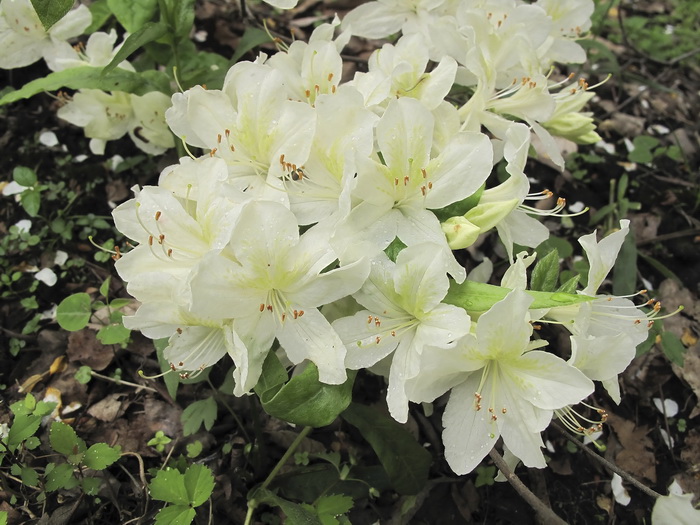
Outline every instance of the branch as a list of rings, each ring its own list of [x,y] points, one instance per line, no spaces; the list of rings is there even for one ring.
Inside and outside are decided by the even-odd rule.
[[[503,474],[516,491],[535,511],[546,525],[567,525],[567,522],[556,515],[552,509],[548,507],[536,496],[530,491],[508,466],[504,459],[494,448],[489,454],[497,467]]]

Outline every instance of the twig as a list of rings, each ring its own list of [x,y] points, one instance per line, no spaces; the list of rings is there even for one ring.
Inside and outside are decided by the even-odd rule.
[[[663,242],[674,239],[683,237],[696,235],[700,235],[700,229],[696,228],[688,229],[664,234],[648,239],[642,240],[636,243],[637,247],[638,246],[659,242]]]
[[[527,488],[514,472],[512,472],[503,458],[494,448],[489,454],[497,467],[504,475],[508,481],[518,493],[535,511],[541,518],[546,525],[567,525],[567,522],[556,515],[552,509],[548,507]]]
[[[594,458],[607,468],[621,477],[649,496],[655,499],[661,496],[660,494],[645,485],[624,470],[595,453],[566,431],[562,426],[555,422],[554,422],[552,426],[557,429],[571,442],[581,449],[585,453]]]
[[[116,383],[116,384],[121,385],[134,387],[138,389],[144,389],[156,393],[160,393],[154,388],[143,385],[109,377],[98,373],[91,370],[90,372],[91,376],[101,379]]]

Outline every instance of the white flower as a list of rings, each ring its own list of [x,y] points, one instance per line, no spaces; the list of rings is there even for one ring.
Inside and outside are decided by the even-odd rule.
[[[53,70],[56,66],[53,60],[54,55],[63,53],[71,47],[66,41],[81,34],[90,25],[92,18],[90,11],[85,5],[81,5],[67,14],[46,32],[30,0],[1,0],[0,5],[0,58],[0,68],[9,69],[27,66],[42,58],[46,58],[49,67]]]
[[[84,48],[78,46],[74,47],[61,48],[53,59],[55,64],[54,70],[57,71],[82,66],[103,67],[109,64],[114,57],[121,48],[123,43],[115,47],[117,36],[116,30],[112,29],[109,33],[101,32],[95,32],[90,35]],[[134,67],[127,61],[123,61],[116,67],[130,71],[135,71]]]
[[[439,222],[430,209],[437,209],[470,196],[483,184],[491,170],[492,150],[488,137],[479,133],[457,133],[435,157],[432,152],[434,117],[418,100],[403,97],[391,102],[377,126],[376,139],[381,156],[376,155],[371,159],[359,159],[357,185],[352,196],[361,199],[336,233],[336,239],[345,242],[356,242],[352,239],[368,239],[382,250],[397,237],[408,246],[425,242],[441,245],[451,260],[450,272],[460,283],[467,274],[452,256]]]
[[[380,0],[365,3],[352,10],[343,19],[342,28],[351,31],[353,35],[369,38],[382,38],[401,31],[405,34],[421,31],[425,31],[431,20],[443,12],[442,6],[447,3],[446,0]]]
[[[450,347],[458,339],[470,331],[470,319],[464,309],[441,303],[447,292],[449,285],[447,273],[449,267],[447,259],[439,246],[423,243],[401,250],[394,265],[383,255],[373,261],[370,275],[363,288],[352,296],[366,308],[353,316],[340,319],[332,324],[347,347],[346,366],[351,369],[360,369],[372,366],[392,353],[387,401],[391,415],[399,422],[406,422],[408,414],[408,400],[404,386],[406,381],[417,376],[420,372],[419,365],[420,357],[426,346]]]
[[[471,472],[501,436],[509,450],[527,466],[543,468],[546,464],[540,448],[544,446],[539,433],[549,424],[555,410],[580,401],[593,391],[593,383],[578,370],[553,354],[533,349],[542,346],[542,341],[530,341],[532,330],[528,309],[533,299],[523,291],[515,290],[479,317],[474,334],[466,335],[454,349],[430,348],[423,352],[420,375],[408,387],[409,398],[415,402],[431,400],[452,388],[443,419],[444,431],[445,456],[452,469],[459,474]]]
[[[55,285],[57,281],[57,277],[55,273],[52,269],[48,268],[44,268],[37,272],[34,276],[35,278],[50,287]]]
[[[183,93],[175,93],[172,98],[173,106],[166,111],[166,119],[173,132],[189,144],[210,150],[210,155],[225,159],[229,169],[230,183],[252,198],[263,198],[288,204],[281,179],[295,168],[303,166],[308,157],[316,123],[316,116],[313,108],[306,103],[288,99],[284,75],[272,67],[259,63],[241,62],[233,66],[226,75],[223,90],[206,90],[197,86]]]
[[[248,392],[257,382],[265,356],[276,337],[292,362],[296,364],[308,359],[317,365],[321,382],[340,385],[347,378],[344,365],[345,347],[337,334],[317,308],[353,293],[364,283],[370,270],[366,260],[322,273],[325,268],[338,258],[328,244],[328,233],[316,226],[300,236],[296,217],[281,204],[268,201],[254,201],[245,205],[234,228],[229,245],[220,253],[211,253],[200,263],[191,280],[192,305],[191,312],[197,316],[216,319],[223,315],[235,318],[235,330],[240,337],[239,352],[247,358],[247,363],[237,362],[236,377],[237,389]]]
[[[678,495],[660,496],[656,501],[653,508],[651,519],[653,525],[696,525],[700,520],[700,510],[695,509],[692,504],[693,494],[685,494],[683,495]]]
[[[569,362],[578,368],[593,380],[600,380],[616,404],[620,402],[620,393],[617,377],[629,364],[636,353],[636,346],[646,339],[649,326],[647,317],[629,299],[612,296],[600,295],[598,299],[573,306],[550,309],[545,317],[563,323],[572,334],[572,355]],[[589,273],[587,286],[581,293],[595,297],[598,289],[613,266],[626,235],[629,231],[629,220],[622,220],[618,231],[597,242],[594,232],[579,239],[589,261]]]
[[[444,56],[432,71],[426,73],[429,57],[428,49],[423,38],[419,33],[401,37],[395,45],[387,44],[373,52],[368,61],[368,73],[357,73],[351,83],[362,93],[368,106],[380,105],[384,108],[390,100],[399,97],[409,97],[419,99],[427,109],[432,110],[439,106],[452,87],[458,65],[452,57]]]

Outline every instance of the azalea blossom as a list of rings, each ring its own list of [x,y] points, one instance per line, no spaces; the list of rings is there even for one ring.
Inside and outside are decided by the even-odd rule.
[[[349,265],[321,272],[338,258],[328,243],[328,232],[317,225],[300,236],[297,222],[292,212],[279,203],[268,201],[253,201],[244,205],[225,250],[210,253],[200,262],[190,281],[192,297],[191,314],[204,318],[220,319],[222,314],[235,319],[235,330],[242,340],[237,344],[240,355],[245,355],[247,362],[236,361],[235,377],[238,391],[248,392],[257,382],[264,359],[276,337],[292,362],[296,364],[308,359],[317,365],[321,382],[339,384],[346,380],[345,359],[345,346],[338,335],[317,308],[351,294],[362,286],[369,272],[369,262],[363,259]]]
[[[452,349],[431,348],[423,350],[420,373],[407,387],[409,399],[416,402],[431,401],[451,388],[449,400],[443,417],[445,457],[455,473],[464,474],[472,471],[502,436],[507,448],[527,466],[542,468],[547,465],[540,449],[544,446],[540,433],[550,422],[555,410],[577,403],[593,392],[593,384],[583,373],[553,354],[535,349],[547,343],[540,340],[531,341],[532,328],[528,309],[534,299],[521,290],[514,290],[479,317],[474,332],[467,335]]]
[[[457,263],[448,246],[438,220],[430,210],[444,207],[472,195],[483,184],[491,170],[492,149],[488,138],[480,133],[457,133],[435,157],[432,150],[434,117],[418,100],[403,97],[391,102],[377,125],[376,138],[382,156],[358,159],[358,179],[353,194],[359,201],[336,232],[335,239],[340,242],[357,239],[369,240],[381,250],[397,237],[408,246],[428,241],[442,246],[450,261],[450,274],[461,282],[466,276],[465,270]]]
[[[439,246],[423,243],[405,249],[400,252],[394,265],[383,253],[372,262],[371,274],[363,286],[353,297],[366,308],[353,316],[338,319],[332,324],[347,347],[346,366],[351,369],[367,368],[391,355],[387,401],[391,415],[399,422],[406,422],[408,414],[408,398],[405,392],[405,382],[420,373],[419,360],[426,346],[451,347],[457,339],[468,333],[470,326],[469,316],[462,308],[441,303],[449,287],[447,272],[449,268],[447,259]]]
[[[23,67],[45,58],[49,67],[53,70],[57,67],[53,59],[64,54],[72,48],[66,41],[82,34],[92,22],[92,16],[87,6],[81,5],[70,11],[47,31],[41,22],[30,0],[1,0],[0,5],[0,47],[2,51],[0,55],[0,68],[9,69]]]
[[[636,354],[636,346],[647,338],[649,318],[628,299],[604,295],[598,295],[595,301],[581,303],[575,306],[551,308],[545,317],[561,323],[572,333],[572,355],[569,362],[578,368],[590,378],[601,382],[616,403],[620,403],[620,393],[617,377],[629,364]],[[585,295],[596,296],[598,289],[614,264],[625,237],[629,232],[629,220],[620,220],[620,229],[599,242],[596,241],[595,232],[581,237],[578,241],[583,247],[589,262],[589,273],[587,285],[581,293]]]

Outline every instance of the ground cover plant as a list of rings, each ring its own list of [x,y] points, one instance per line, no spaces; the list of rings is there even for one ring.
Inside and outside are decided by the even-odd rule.
[[[3,146],[0,269],[3,403],[0,407],[0,521],[10,523],[435,523],[551,523],[693,523],[697,520],[698,410],[698,127],[698,52],[689,41],[695,18],[687,2],[500,1],[239,3],[188,0],[112,1],[0,0]]]

